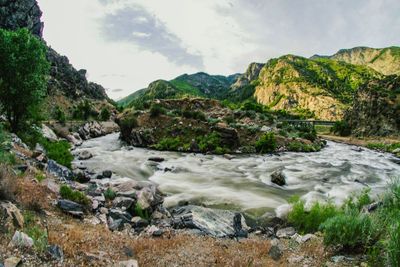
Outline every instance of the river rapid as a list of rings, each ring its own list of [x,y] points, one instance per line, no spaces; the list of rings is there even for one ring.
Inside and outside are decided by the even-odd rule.
[[[83,165],[96,172],[100,172],[104,170],[112,170],[114,174],[112,179],[123,177],[128,177],[137,180],[149,180],[158,184],[161,191],[167,194],[165,201],[166,207],[175,205],[180,201],[188,201],[192,203],[205,205],[209,207],[238,210],[257,217],[274,211],[279,215],[287,210],[289,198],[294,195],[300,196],[309,204],[316,200],[323,201],[330,200],[337,204],[341,203],[350,195],[361,191],[369,186],[373,195],[377,195],[383,191],[392,178],[400,176],[400,169],[399,160],[392,155],[359,148],[355,146],[329,142],[322,151],[313,153],[297,153],[289,152],[276,155],[235,155],[233,159],[228,159],[222,156],[172,152],[165,152],[126,146],[119,140],[119,132],[86,141],[75,152],[87,150],[94,154],[91,159],[83,161]],[[281,187],[271,183],[270,174],[280,169],[286,177],[286,185]],[[164,157],[164,162],[158,163],[148,161],[149,157]]]

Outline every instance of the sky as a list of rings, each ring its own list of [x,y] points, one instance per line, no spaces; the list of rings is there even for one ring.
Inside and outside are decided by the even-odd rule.
[[[202,71],[212,74],[230,75],[236,73],[243,73],[251,62],[266,62],[271,58],[292,54],[309,57],[315,54],[333,54],[340,49],[359,46],[384,47],[400,44],[400,0],[395,0],[38,0],[43,15],[42,19],[45,23],[44,38],[50,46],[60,53],[67,56],[76,69],[87,69],[87,79],[105,86],[108,96],[116,100],[142,88],[147,87],[150,82],[159,79],[169,80],[185,73],[194,73]]]

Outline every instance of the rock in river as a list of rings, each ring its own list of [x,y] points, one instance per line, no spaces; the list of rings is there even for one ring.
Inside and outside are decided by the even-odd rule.
[[[282,186],[286,184],[286,178],[282,171],[275,171],[275,172],[271,174],[271,182],[276,184],[280,186]]]
[[[221,210],[206,208],[198,206],[188,205],[190,206],[178,207],[172,211],[173,221],[174,227],[179,228],[186,228],[197,229],[203,232],[203,233],[217,237],[235,237],[239,234],[235,230],[234,224],[234,220],[237,222],[238,218],[235,219],[236,213],[232,211],[225,210]],[[241,228],[244,232],[248,228],[242,215],[240,215],[241,219]]]

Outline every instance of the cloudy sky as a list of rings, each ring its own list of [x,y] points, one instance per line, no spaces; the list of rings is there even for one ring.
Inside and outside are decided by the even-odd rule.
[[[360,46],[382,47],[400,44],[400,0],[394,0],[149,0],[37,0],[43,12],[43,19],[45,23],[44,38],[57,51],[68,56],[72,64],[78,69],[83,68],[88,70],[88,79],[101,84],[106,88],[110,97],[117,99],[145,87],[152,81],[159,79],[171,79],[181,74],[203,71],[213,74],[229,74],[244,72],[250,62],[265,62],[271,58],[290,53],[309,57],[315,54],[333,54],[339,49]]]

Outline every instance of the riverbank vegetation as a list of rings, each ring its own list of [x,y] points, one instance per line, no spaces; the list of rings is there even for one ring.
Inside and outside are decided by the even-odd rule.
[[[371,198],[369,190],[365,190],[360,194],[354,197],[350,197],[342,206],[337,207],[331,203],[314,203],[310,209],[306,209],[304,201],[298,198],[292,200],[293,207],[291,211],[288,215],[288,222],[292,224],[302,233],[313,233],[317,231],[322,231],[324,238],[324,243],[328,246],[333,246],[346,253],[364,253],[368,255],[369,262],[373,265],[399,266],[400,262],[400,225],[399,221],[400,217],[400,178],[392,180],[386,192],[374,200]]]

